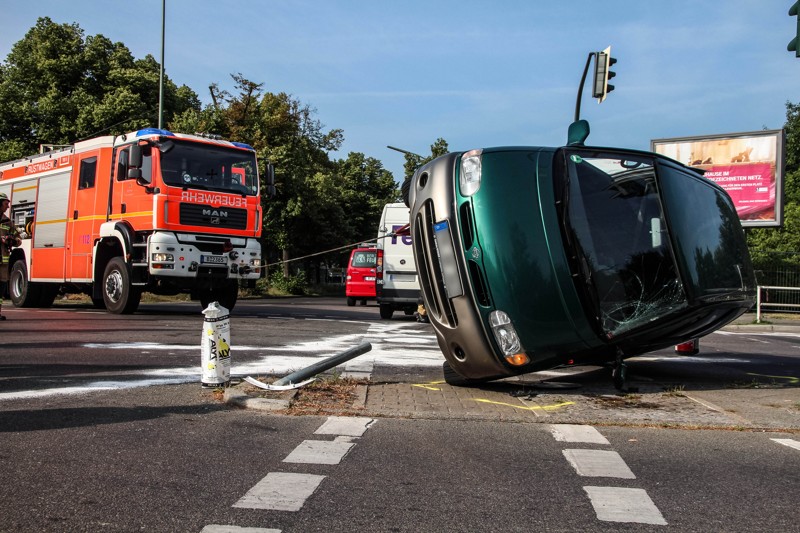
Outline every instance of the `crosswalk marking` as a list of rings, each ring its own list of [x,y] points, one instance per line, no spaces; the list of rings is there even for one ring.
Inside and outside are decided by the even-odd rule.
[[[286,511],[299,511],[307,500],[325,478],[325,475],[303,474],[276,472],[271,472],[246,493],[233,507],[240,508]]]
[[[606,450],[578,449],[563,450],[563,454],[579,475],[587,477],[608,477],[626,479],[635,479],[635,476],[617,452]]]
[[[789,447],[795,449],[800,450],[800,442],[792,439],[786,439],[772,438],[771,440],[775,442]]]
[[[305,440],[292,451],[282,462],[293,463],[318,464],[333,465],[339,464],[344,457],[354,445],[351,437],[338,437],[333,441]]]
[[[572,424],[554,424],[549,427],[556,441],[575,443],[580,443],[603,444],[608,445],[609,441],[592,426]]]
[[[201,533],[281,533],[280,529],[263,528],[253,527],[245,527],[226,525],[220,525],[212,524],[204,527],[201,531]]]
[[[344,417],[330,416],[314,433],[320,435],[338,435],[356,437],[362,436],[367,429],[376,421],[372,418],[358,417]]]
[[[599,520],[614,522],[639,523],[657,525],[667,525],[667,523],[647,493],[642,489],[615,487],[584,486]]]

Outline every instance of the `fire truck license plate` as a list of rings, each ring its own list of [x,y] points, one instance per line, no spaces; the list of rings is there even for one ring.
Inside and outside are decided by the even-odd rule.
[[[202,255],[201,258],[201,263],[226,264],[226,260],[225,256],[214,256]]]

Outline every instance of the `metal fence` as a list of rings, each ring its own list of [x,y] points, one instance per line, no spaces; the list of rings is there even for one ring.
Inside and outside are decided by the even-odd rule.
[[[770,312],[793,313],[800,313],[800,252],[777,252],[758,250],[751,250],[757,282],[759,289],[758,294],[757,311],[759,315],[762,307],[769,308]]]

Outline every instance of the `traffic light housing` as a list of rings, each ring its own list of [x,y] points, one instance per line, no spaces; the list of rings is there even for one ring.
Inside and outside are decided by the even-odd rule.
[[[796,34],[794,38],[790,41],[786,49],[791,52],[794,51],[796,56],[800,58],[800,0],[798,0],[792,6],[789,10],[789,16],[797,16],[797,25]]]
[[[598,99],[599,103],[604,101],[608,93],[614,90],[614,86],[607,82],[617,74],[609,69],[618,61],[611,56],[611,48],[610,46],[601,52],[596,52],[593,89],[593,97]]]

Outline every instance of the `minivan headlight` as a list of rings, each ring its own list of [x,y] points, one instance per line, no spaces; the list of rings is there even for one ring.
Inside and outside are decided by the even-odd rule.
[[[481,183],[481,159],[482,149],[477,149],[466,152],[462,155],[461,162],[461,170],[459,176],[459,187],[461,195],[466,197],[471,196],[479,190]]]
[[[512,365],[519,366],[529,363],[529,358],[524,352],[519,338],[509,316],[504,311],[496,310],[490,313],[489,318],[490,325],[496,341],[506,361]]]

